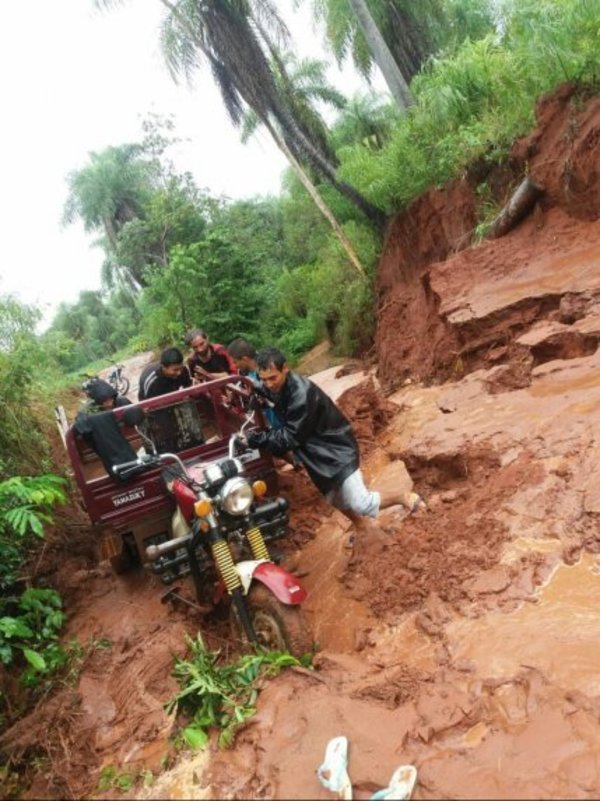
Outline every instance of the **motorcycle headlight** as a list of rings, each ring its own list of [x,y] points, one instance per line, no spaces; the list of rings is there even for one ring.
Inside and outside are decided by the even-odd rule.
[[[251,485],[244,479],[240,477],[229,479],[225,484],[221,492],[221,499],[224,510],[231,515],[244,515],[249,509],[254,499],[253,491]]]

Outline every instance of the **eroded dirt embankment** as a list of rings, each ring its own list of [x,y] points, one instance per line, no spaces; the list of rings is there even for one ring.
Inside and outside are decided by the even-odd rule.
[[[292,504],[291,547],[310,595],[305,606],[321,648],[313,675],[286,673],[270,683],[259,698],[258,712],[227,753],[212,747],[202,764],[181,762],[176,773],[166,771],[147,794],[155,798],[331,798],[314,777],[328,739],[343,733],[350,739],[350,771],[356,798],[365,798],[386,783],[397,764],[413,762],[420,772],[414,798],[594,798],[600,795],[600,484],[596,467],[600,458],[600,226],[599,150],[590,145],[600,134],[599,99],[578,101],[567,88],[539,106],[540,129],[515,147],[508,174],[516,179],[526,160],[531,174],[547,187],[544,199],[532,216],[502,240],[467,247],[476,216],[466,183],[428,194],[393,223],[379,272],[378,376],[334,368],[316,376],[355,421],[367,479],[375,484],[399,480],[404,459],[430,511],[413,518],[393,507],[359,534],[356,557],[347,561],[348,521],[325,504],[305,475],[283,470],[280,485]],[[133,584],[111,577],[82,553],[64,561],[58,582],[66,589],[71,633],[109,639],[112,647],[93,651],[69,697],[71,707],[52,700],[13,733],[23,751],[34,755],[53,724],[60,733],[46,773],[40,769],[30,797],[80,796],[94,792],[102,765],[116,765],[125,772],[158,765],[174,725],[161,708],[174,689],[169,678],[169,653],[180,652],[183,632],[196,626],[194,615],[160,604],[160,588],[141,576]]]
[[[478,367],[502,365],[508,383],[527,382],[531,366],[562,354],[585,355],[595,350],[598,338],[597,325],[582,328],[576,324],[600,295],[597,261],[600,197],[598,154],[600,101],[597,96],[585,99],[567,85],[539,103],[536,112],[538,126],[532,134],[516,143],[505,166],[493,168],[482,163],[474,166],[464,177],[445,188],[426,193],[391,224],[378,273],[379,298],[377,344],[379,376],[385,386],[398,386],[408,377],[430,382],[458,378]],[[532,215],[509,236],[472,247],[477,218],[477,186],[486,181],[501,208],[526,173],[545,189]],[[536,320],[556,323],[544,336],[545,344],[518,341]]]

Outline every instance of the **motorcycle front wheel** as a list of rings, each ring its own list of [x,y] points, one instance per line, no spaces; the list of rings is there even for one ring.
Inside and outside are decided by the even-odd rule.
[[[299,606],[292,606],[281,603],[265,586],[257,584],[250,591],[246,599],[249,608],[250,618],[258,639],[258,644],[264,649],[274,651],[289,651],[293,656],[300,657],[312,651],[313,641],[301,610]],[[241,634],[247,643],[245,635]]]

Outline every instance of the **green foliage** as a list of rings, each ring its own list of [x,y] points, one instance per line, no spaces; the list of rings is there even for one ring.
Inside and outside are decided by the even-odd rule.
[[[115,261],[120,267],[129,269],[133,275],[145,281],[144,273],[148,265],[158,265],[165,267],[168,263],[170,249],[176,245],[189,245],[201,240],[207,224],[207,219],[216,203],[198,190],[193,184],[189,176],[171,176],[164,177],[165,186],[158,189],[149,196],[140,215],[123,225],[117,239]]]
[[[163,345],[173,342],[181,342],[186,329],[199,325],[207,330],[212,340],[226,343],[240,334],[255,339],[259,334],[264,308],[268,314],[269,291],[280,263],[282,246],[280,241],[281,217],[277,208],[271,201],[246,201],[225,205],[214,211],[213,218],[201,240],[192,244],[173,246],[169,253],[169,265],[165,268],[155,266],[148,269],[147,286],[140,299],[142,334],[146,341]]]
[[[21,681],[25,686],[36,687],[43,678],[51,675],[68,662],[68,655],[58,642],[58,635],[64,621],[60,596],[52,589],[30,588],[19,594],[15,594],[19,570],[30,542],[44,536],[44,526],[52,522],[51,509],[57,504],[65,502],[65,480],[55,475],[16,476],[0,481],[0,662],[5,665],[14,665],[19,672]]]
[[[167,713],[175,710],[187,716],[189,722],[182,732],[183,741],[191,748],[203,748],[208,742],[208,731],[213,727],[220,729],[218,742],[221,747],[232,745],[237,729],[254,714],[256,699],[265,680],[275,676],[286,667],[310,663],[310,656],[300,661],[287,652],[262,652],[243,656],[229,664],[219,664],[220,653],[207,651],[199,634],[196,640],[186,637],[191,653],[189,660],[176,658],[173,674],[181,689],[166,705]]]
[[[499,204],[493,199],[489,185],[484,182],[477,187],[475,192],[479,199],[478,208],[478,222],[475,229],[475,242],[481,242],[487,233],[492,223],[501,211]]]
[[[39,537],[43,536],[43,522],[50,523],[52,519],[47,510],[58,503],[64,503],[67,499],[64,491],[65,479],[55,475],[43,475],[34,477],[15,476],[0,482],[0,531],[10,530],[22,538],[30,531]]]
[[[397,124],[400,118],[395,104],[391,104],[384,98],[374,93],[355,94],[347,103],[343,111],[338,117],[332,129],[332,141],[336,149],[357,144],[374,151],[382,148],[384,144],[389,138],[392,128]]]
[[[418,67],[425,48],[426,31],[420,26],[415,25],[415,4],[411,5],[400,0],[385,2],[381,0],[370,0],[367,6],[372,18],[383,37],[396,62],[408,80]],[[326,41],[340,66],[347,56],[351,56],[355,67],[365,78],[369,78],[374,60],[373,54],[370,50],[359,21],[350,4],[341,0],[313,0],[313,7],[316,17],[325,19]],[[422,0],[430,14],[441,4],[431,0]],[[395,19],[402,22],[404,30],[399,33],[394,24]],[[406,39],[412,39],[411,45],[407,46]]]
[[[348,354],[367,344],[372,334],[373,324],[371,282],[366,283],[351,272],[345,251],[340,246],[338,240],[331,237],[325,241],[313,262],[290,270],[284,270],[278,279],[272,305],[272,311],[277,320],[276,335],[277,344],[292,361],[325,337],[329,338],[337,352]],[[344,225],[345,232],[352,242],[360,259],[372,274],[380,248],[379,240],[367,226],[351,221]]]
[[[36,537],[43,537],[43,526],[53,521],[49,512],[53,506],[66,500],[64,489],[65,480],[55,475],[43,475],[36,477],[24,477],[16,476],[0,482],[0,593],[5,594],[15,583],[25,550],[32,535]],[[3,605],[0,598],[0,610]]]
[[[359,189],[372,202],[376,201],[391,212],[404,206],[432,185],[441,185],[479,157],[494,162],[504,158],[513,139],[530,129],[534,121],[534,104],[539,95],[567,79],[586,85],[597,85],[600,74],[600,50],[597,46],[598,18],[597,3],[584,0],[526,0],[518,2],[505,2],[502,13],[502,34],[490,34],[479,40],[467,40],[451,54],[432,59],[411,85],[417,104],[396,125],[388,141],[380,151],[370,153],[361,144],[343,148],[338,152],[342,162],[340,175]]]
[[[139,783],[146,788],[152,786],[154,780],[154,776],[151,770],[144,769],[134,772],[127,772],[119,770],[115,765],[105,765],[100,772],[97,788],[98,792],[104,792],[112,790],[116,790],[124,793],[128,792]]]
[[[41,675],[48,675],[66,664],[67,654],[58,642],[58,636],[65,619],[59,594],[51,589],[29,588],[17,600],[14,614],[0,617],[0,661],[6,665],[11,664],[19,652],[27,664],[21,672],[21,682],[27,686],[33,686],[38,683]]]
[[[139,314],[135,299],[129,291],[122,289],[116,289],[109,294],[99,291],[82,291],[76,303],[72,304],[61,303],[49,330],[41,338],[41,342],[50,360],[54,361],[62,369],[69,372],[77,370],[93,361],[103,359],[114,360],[116,351],[124,346],[136,332],[139,324]]]
[[[281,230],[282,240],[282,254],[281,265],[291,268],[310,263],[316,259],[320,251],[325,245],[331,235],[331,231],[329,225],[293,172],[289,169],[284,175],[283,183],[285,190],[280,200],[280,204],[282,215]]]
[[[157,161],[148,155],[138,142],[115,147],[111,146],[100,152],[90,152],[87,166],[73,172],[68,176],[69,194],[64,210],[63,223],[69,224],[80,218],[86,231],[102,233],[107,250],[113,254],[117,253],[119,233],[125,224],[142,216],[144,207],[157,184]],[[141,275],[134,271],[131,276],[135,282],[140,283]]]
[[[31,338],[32,332],[41,318],[39,309],[22,303],[11,295],[0,296],[0,352],[9,352],[16,347],[22,340]]]
[[[136,782],[136,777],[133,773],[121,772],[113,765],[106,765],[101,770],[97,789],[101,792],[114,789],[124,792],[127,792],[133,788]]]
[[[278,53],[271,61],[271,68],[278,91],[301,131],[329,161],[335,162],[335,157],[329,141],[328,130],[324,120],[318,110],[318,106],[328,106],[338,110],[344,108],[346,102],[344,97],[328,83],[326,76],[327,62],[313,59],[298,59],[291,50],[284,53]],[[261,123],[259,116],[254,110],[248,110],[244,116],[242,128],[241,139],[244,143],[253,135]],[[295,143],[287,138],[288,144],[293,151]]]
[[[91,158],[71,200],[89,203],[72,208],[82,219],[107,228],[97,215],[99,207],[112,214],[112,241],[105,230],[106,286],[102,293],[83,293],[77,304],[63,307],[42,343],[48,361],[73,372],[92,360],[112,357],[115,348],[155,349],[180,342],[187,327],[203,326],[213,340],[227,343],[236,336],[246,336],[258,346],[277,343],[293,359],[328,335],[339,352],[350,354],[366,345],[374,327],[371,287],[355,280],[351,267],[321,215],[295,176],[285,174],[281,197],[233,202],[210,197],[196,188],[188,175],[177,175],[164,156],[171,140],[150,120],[142,144],[110,149]],[[417,104],[404,116],[374,95],[353,98],[344,108],[324,145],[339,159],[338,178],[356,187],[369,202],[394,214],[431,186],[439,186],[464,171],[473,160],[491,164],[504,159],[515,137],[532,128],[536,97],[566,79],[597,87],[600,74],[597,0],[506,0],[501,4],[478,0],[431,0],[417,5],[398,0],[390,4],[369,0],[369,9],[389,34],[398,20],[411,20],[422,29],[429,58],[410,84]],[[275,61],[277,90],[298,120],[311,127],[310,101],[327,98],[322,64],[296,61],[286,56]],[[329,185],[316,187],[341,224],[371,275],[381,246],[351,203]],[[338,36],[337,57],[360,54],[360,37],[345,0],[323,0],[319,8],[328,21],[328,34]],[[194,70],[198,42],[170,16],[165,31],[167,51],[179,43],[189,48],[171,53],[173,68]],[[31,383],[32,355],[25,350],[9,363],[0,391],[22,396]],[[23,413],[13,406],[4,414],[16,417],[0,434],[0,448],[5,429],[11,433],[10,444],[1,449],[22,452]],[[482,195],[476,236],[481,236],[494,215],[493,199]],[[130,290],[119,289],[119,270],[133,278]],[[244,27],[249,6],[235,22]],[[132,186],[126,187],[123,179],[130,175]]]
[[[16,473],[36,471],[45,461],[48,453],[46,441],[41,431],[42,423],[38,407],[40,396],[40,381],[49,370],[44,349],[36,347],[34,330],[40,318],[39,309],[21,303],[11,296],[0,296],[0,477]]]

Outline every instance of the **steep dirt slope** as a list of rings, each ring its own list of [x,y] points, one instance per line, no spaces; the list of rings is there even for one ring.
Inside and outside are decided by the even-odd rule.
[[[445,189],[428,192],[391,223],[378,274],[379,303],[377,341],[379,375],[384,385],[398,386],[407,376],[428,382],[459,377],[475,367],[509,363],[519,373],[533,362],[516,341],[536,320],[556,320],[571,326],[584,305],[598,296],[596,251],[599,235],[600,183],[598,179],[598,120],[600,101],[596,95],[586,100],[567,85],[537,105],[537,130],[514,146],[508,165],[492,170],[481,165]],[[546,189],[534,213],[521,226],[502,239],[471,247],[476,221],[476,186],[486,179],[501,206],[526,173]],[[551,340],[556,356],[566,347],[589,353],[594,347],[593,334],[568,327]]]
[[[596,469],[600,456],[600,202],[599,169],[600,105],[598,98],[578,99],[569,86],[539,104],[540,129],[516,145],[508,169],[490,176],[501,198],[525,168],[547,188],[543,200],[531,217],[503,239],[468,247],[476,216],[472,186],[482,180],[482,173],[425,196],[392,223],[379,273],[378,374],[334,368],[316,376],[354,421],[361,444],[366,478],[376,484],[399,480],[404,459],[430,510],[415,518],[394,507],[358,534],[356,554],[348,560],[348,521],[327,506],[304,475],[284,470],[280,481],[293,509],[290,546],[298,551],[299,572],[310,593],[305,609],[320,647],[313,674],[283,673],[260,695],[257,714],[227,753],[212,746],[207,754],[165,772],[145,796],[157,798],[332,798],[314,776],[329,739],[343,733],[351,740],[350,769],[355,798],[365,798],[386,783],[397,764],[414,762],[420,774],[414,798],[597,798],[600,794],[600,484]],[[63,561],[57,583],[67,594],[70,633],[111,641],[111,648],[92,651],[77,684],[51,699],[9,734],[16,755],[39,756],[48,744],[50,758],[39,771],[29,797],[80,797],[94,794],[102,766],[115,765],[120,771],[159,770],[167,739],[177,725],[161,708],[173,691],[168,661],[197,622],[192,615],[160,605],[160,588],[142,576],[129,583],[111,577],[82,551]],[[214,629],[209,643],[223,645]]]

